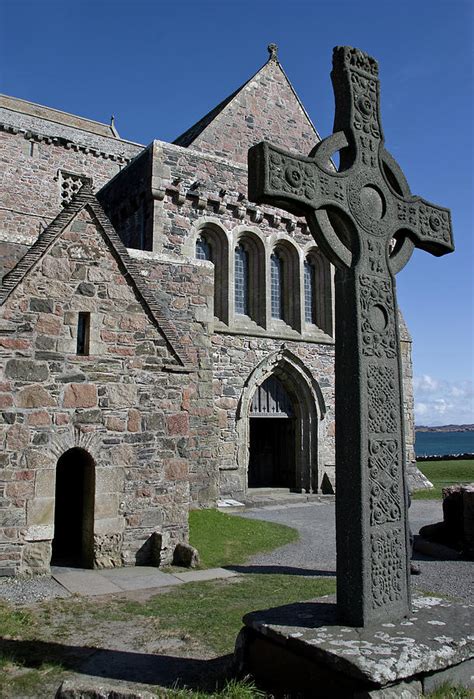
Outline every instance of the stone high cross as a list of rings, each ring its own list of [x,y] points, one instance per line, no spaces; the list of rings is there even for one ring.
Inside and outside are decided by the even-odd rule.
[[[399,619],[410,614],[409,551],[405,475],[405,449],[397,303],[395,293],[395,274],[407,263],[415,246],[438,256],[454,251],[449,211],[412,195],[400,168],[385,149],[379,111],[378,62],[359,50],[349,47],[334,48],[332,78],[336,103],[334,133],[316,146],[308,157],[298,157],[263,142],[249,150],[249,200],[258,203],[266,203],[305,217],[316,242],[337,269],[335,278],[336,310],[336,456],[337,608],[342,621],[353,626],[365,626],[378,621]],[[340,170],[335,169],[330,156],[340,150]]]

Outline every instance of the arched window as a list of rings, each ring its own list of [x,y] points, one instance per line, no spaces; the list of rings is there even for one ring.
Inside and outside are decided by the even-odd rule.
[[[331,267],[329,261],[323,255],[319,249],[314,248],[308,251],[304,263],[303,271],[304,291],[304,320],[306,324],[310,324],[316,326],[328,335],[332,335],[332,296]]]
[[[282,259],[278,253],[274,252],[271,256],[270,260],[271,262],[271,314],[272,318],[280,319],[284,319],[283,304],[283,263]]]
[[[240,314],[249,315],[249,253],[241,243],[235,247],[235,268],[234,275],[235,297],[235,313]]]
[[[307,258],[304,262],[304,312],[305,322],[313,324],[316,322],[315,285],[315,265],[311,259]]]
[[[214,315],[217,319],[228,323],[228,239],[224,230],[217,225],[212,223],[207,223],[198,229],[194,245],[194,255],[197,260],[212,262],[214,266]]]
[[[202,260],[213,261],[212,248],[209,242],[205,236],[201,234],[196,241],[196,258]]]

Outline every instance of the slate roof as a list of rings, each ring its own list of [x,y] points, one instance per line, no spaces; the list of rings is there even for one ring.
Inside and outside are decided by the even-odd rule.
[[[180,345],[179,337],[175,327],[166,314],[163,307],[156,298],[140,275],[140,265],[130,257],[125,247],[95,196],[90,185],[85,184],[71,202],[56,217],[46,229],[41,233],[36,241],[16,265],[13,269],[4,276],[0,284],[0,307],[4,304],[11,294],[33,268],[48,251],[79,212],[86,207],[91,210],[99,226],[110,249],[122,268],[125,277],[140,298],[142,303],[167,343],[171,351],[183,370],[192,371],[192,362],[185,348]]]

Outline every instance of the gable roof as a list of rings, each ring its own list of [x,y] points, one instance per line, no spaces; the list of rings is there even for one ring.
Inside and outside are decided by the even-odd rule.
[[[93,214],[103,234],[104,239],[122,268],[125,277],[139,297],[148,313],[167,343],[171,352],[183,370],[192,371],[191,360],[185,348],[180,346],[179,338],[175,327],[167,317],[162,306],[141,277],[139,264],[131,258],[94,194],[90,184],[84,184],[72,201],[61,211],[51,223],[40,235],[36,241],[11,271],[6,274],[0,284],[0,307],[4,304],[14,290],[60,237],[62,233],[82,209],[88,208]]]
[[[248,147],[262,140],[269,140],[276,145],[288,149],[309,152],[321,139],[310,118],[276,56],[276,52],[269,47],[270,59],[251,78],[174,141],[175,145],[201,150],[246,163]]]

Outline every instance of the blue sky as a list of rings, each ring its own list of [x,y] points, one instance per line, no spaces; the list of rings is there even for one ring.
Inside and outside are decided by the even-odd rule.
[[[105,122],[114,113],[120,136],[145,144],[156,138],[171,141],[250,77],[267,60],[267,43],[278,43],[280,61],[322,137],[332,132],[333,98],[330,76],[332,47],[343,44],[355,45],[379,59],[382,88],[382,118],[387,147],[404,171],[413,193],[452,209],[456,253],[438,259],[418,250],[397,279],[399,303],[413,338],[417,423],[430,424],[474,422],[473,395],[473,161],[473,50],[473,4],[470,0],[352,1],[298,0],[207,0],[170,2],[166,0],[0,0],[0,91]]]

